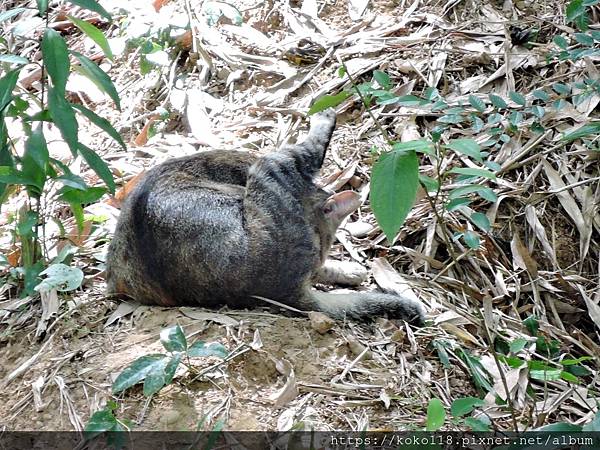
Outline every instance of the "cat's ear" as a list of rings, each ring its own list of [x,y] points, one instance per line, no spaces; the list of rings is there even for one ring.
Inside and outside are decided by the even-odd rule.
[[[324,214],[333,221],[340,222],[348,215],[356,210],[361,205],[360,196],[358,193],[351,191],[341,191],[343,192],[336,193],[330,196],[325,202],[322,208]]]

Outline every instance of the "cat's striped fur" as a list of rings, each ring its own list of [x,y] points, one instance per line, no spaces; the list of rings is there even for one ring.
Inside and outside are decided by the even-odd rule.
[[[180,305],[250,307],[259,301],[251,296],[261,296],[304,310],[322,311],[335,318],[365,319],[385,315],[421,324],[425,311],[420,303],[393,295],[376,293],[328,294],[315,291],[310,285],[326,257],[340,221],[359,206],[357,194],[348,191],[330,195],[315,186],[313,179],[320,169],[335,126],[335,112],[330,110],[313,117],[308,137],[300,144],[286,146],[261,158],[256,158],[244,152],[215,150],[167,161],[149,171],[132,191],[124,204],[107,259],[108,293],[125,295],[145,304],[168,306]]]

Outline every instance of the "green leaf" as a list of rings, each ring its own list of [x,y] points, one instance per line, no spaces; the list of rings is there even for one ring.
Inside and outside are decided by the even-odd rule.
[[[503,98],[495,94],[489,94],[489,97],[490,101],[496,108],[501,109],[507,109],[508,107],[507,103],[505,102]]]
[[[174,353],[171,357],[166,366],[164,370],[164,375],[165,373],[164,380],[166,386],[171,383],[173,379],[180,362],[183,355],[182,353]]]
[[[579,379],[574,375],[566,371],[561,371],[560,374],[560,378],[568,382],[573,383],[579,383]]]
[[[70,203],[69,205],[76,222],[79,234],[83,231],[84,221],[84,216],[83,209],[80,203]]]
[[[529,340],[522,338],[518,338],[511,342],[510,345],[510,349],[511,353],[516,354],[518,353],[525,348],[525,347],[529,342]]]
[[[434,148],[432,143],[426,140],[422,139],[418,140],[403,142],[397,142],[392,144],[393,150],[398,151],[413,151],[421,153],[429,154],[433,154]]]
[[[187,343],[185,335],[182,328],[178,325],[165,329],[160,332],[160,339],[163,346],[167,351],[172,352],[184,352],[187,348]]]
[[[468,247],[472,249],[478,249],[481,243],[479,236],[476,232],[472,231],[467,231],[463,233],[463,238]]]
[[[3,54],[1,55],[0,56],[0,62],[2,62],[10,64],[20,64],[22,65],[30,63],[28,59],[23,57],[11,54]]]
[[[594,45],[594,39],[591,35],[584,33],[575,33],[574,35],[576,40],[581,44],[590,47]]]
[[[486,110],[486,106],[484,102],[481,99],[474,95],[469,95],[469,102],[475,109],[481,113],[482,113]]]
[[[569,95],[571,91],[571,89],[568,85],[561,83],[555,83],[552,85],[552,89],[559,94],[564,95]]]
[[[493,390],[493,388],[489,381],[485,370],[478,358],[470,354],[468,351],[461,348],[458,348],[456,352],[459,357],[464,361],[467,366],[472,377],[474,383],[477,388],[480,392],[482,391],[487,393]]]
[[[36,179],[33,179],[27,176],[27,175],[11,166],[0,166],[0,183],[15,185],[29,185],[34,186],[40,188]]]
[[[379,70],[375,70],[373,73],[374,78],[380,86],[384,89],[389,90],[391,86],[391,82],[390,78],[388,74],[384,72]]]
[[[74,290],[80,287],[84,277],[83,272],[78,267],[71,267],[64,264],[53,264],[39,274],[47,276],[35,288],[35,290],[39,292],[48,292],[54,289],[58,290],[60,292],[66,292]]]
[[[161,390],[166,385],[167,377],[166,368],[173,359],[165,357],[151,366],[146,375],[143,387],[143,394],[148,397],[152,396]]]
[[[86,189],[82,190],[78,187],[70,187],[62,189],[59,198],[64,201],[70,204],[74,203],[81,204],[89,204],[94,203],[100,199],[106,192],[106,188],[102,187],[89,187]],[[58,179],[68,186],[71,185],[59,178]]]
[[[485,432],[490,431],[490,423],[487,423],[483,420],[487,419],[489,421],[486,416],[482,416],[479,418],[468,417],[464,419],[464,424],[468,427],[470,427],[472,431],[481,432]]]
[[[45,138],[43,132],[41,124],[35,129],[34,129],[25,144],[25,151],[22,158],[22,171],[26,177],[36,181],[36,186],[39,190],[38,194],[41,194],[46,180],[47,172],[47,168],[49,160],[49,154]]]
[[[343,78],[345,76],[346,72],[346,70],[344,66],[340,66],[337,72],[339,78]]]
[[[438,90],[434,87],[427,87],[424,92],[422,97],[429,101],[433,101],[438,98],[440,98],[440,95]]]
[[[83,8],[97,13],[105,18],[109,21],[113,20],[111,16],[96,0],[67,0],[67,2],[79,6]]]
[[[444,368],[450,368],[451,365],[448,353],[446,349],[447,344],[446,341],[439,339],[434,339],[432,342],[432,346],[437,350],[438,357]]]
[[[545,112],[544,108],[538,105],[535,105],[531,107],[531,112],[537,117],[541,119],[545,114]]]
[[[600,134],[600,121],[595,122],[591,122],[579,128],[574,131],[562,136],[561,140],[569,142],[577,139],[585,137],[589,135],[595,135]]]
[[[90,440],[102,433],[116,431],[122,431],[123,429],[122,425],[118,422],[111,409],[107,408],[95,412],[91,417],[84,430],[86,439]]]
[[[371,185],[371,206],[378,222],[390,243],[394,243],[394,237],[402,225],[414,203],[418,186],[418,159],[414,151],[394,150],[387,153],[383,153],[373,167]]]
[[[0,79],[0,115],[7,105],[11,102],[13,97],[12,92],[16,85],[18,78],[19,70],[15,70],[8,72],[5,76]]]
[[[67,15],[67,18],[72,22],[84,33],[98,45],[102,50],[104,54],[109,60],[113,61],[114,58],[109,44],[107,40],[102,31],[92,24],[86,21]]]
[[[567,50],[568,48],[568,43],[566,39],[562,36],[561,35],[557,35],[553,38],[553,42],[560,48],[564,50]]]
[[[582,0],[573,0],[567,5],[566,12],[568,21],[572,21],[581,15],[585,14],[585,8],[583,4]]]
[[[64,90],[62,93],[51,86],[48,93],[48,108],[53,121],[59,129],[63,138],[70,148],[73,155],[77,155],[77,149],[79,144],[78,137],[78,124],[73,109],[64,97]]]
[[[512,90],[509,94],[510,99],[514,101],[516,103],[522,106],[526,106],[526,98],[521,94],[517,92],[513,91]]]
[[[148,374],[152,370],[156,367],[165,367],[170,359],[167,355],[159,354],[153,354],[140,357],[132,363],[117,377],[112,386],[113,393],[118,393],[136,384],[144,379]]]
[[[419,180],[422,185],[426,188],[427,192],[436,192],[439,188],[439,182],[438,180],[433,178],[426,175],[419,174]]]
[[[426,430],[431,432],[439,430],[444,424],[446,415],[445,410],[441,401],[436,398],[432,398],[429,403],[427,409]]]
[[[534,316],[530,316],[523,320],[523,324],[528,330],[532,336],[537,336],[539,328],[539,323],[538,319]]]
[[[70,64],[68,50],[66,43],[59,33],[51,28],[46,28],[42,40],[42,52],[44,65],[53,83],[54,90],[58,92],[64,98],[66,85],[70,70]]]
[[[445,207],[448,211],[452,211],[462,206],[465,206],[472,202],[469,198],[463,197],[458,197],[460,198],[453,199],[448,202]]]
[[[91,149],[83,144],[79,143],[79,151],[84,159],[88,164],[105,183],[111,193],[114,194],[116,187],[112,174],[112,173],[106,163]]]
[[[491,225],[489,220],[485,214],[477,212],[475,212],[471,214],[469,218],[472,223],[478,227],[483,231],[488,232],[490,231]]]
[[[325,95],[316,100],[314,104],[309,108],[308,114],[311,115],[325,110],[331,107],[334,107],[340,104],[350,96],[353,95],[347,91],[342,91],[335,95]]]
[[[560,379],[562,370],[553,368],[552,369],[548,368],[549,369],[536,369],[530,370],[529,374],[530,378],[543,381],[555,381]]]
[[[457,417],[461,417],[472,412],[476,407],[485,405],[485,401],[476,397],[465,397],[463,398],[459,398],[453,401],[451,407],[451,412],[452,416]]]
[[[126,145],[122,139],[120,135],[114,128],[109,121],[99,116],[95,113],[89,109],[82,105],[72,104],[72,107],[79,111],[82,114],[89,120],[104,131],[118,143],[123,149],[127,149]]]
[[[394,103],[396,103],[402,106],[417,106],[424,105],[428,103],[427,100],[418,97],[413,95],[404,95],[406,96],[402,96],[396,97]]]
[[[582,362],[594,360],[594,357],[590,356],[585,356],[575,359],[564,359],[560,362],[563,366],[576,365],[580,364]]]
[[[215,356],[224,359],[229,353],[227,349],[222,345],[218,343],[212,343],[207,345],[202,341],[196,341],[193,345],[189,347],[187,354],[191,357],[200,357]]]
[[[490,179],[496,179],[496,175],[492,172],[486,169],[480,168],[454,168],[450,170],[450,173],[455,173],[463,175],[478,177],[482,177]]]
[[[27,8],[21,8],[13,8],[8,10],[1,13],[0,14],[0,23],[9,19],[27,10]]]
[[[481,149],[479,144],[475,140],[467,138],[462,139],[456,139],[449,142],[446,147],[451,149],[458,153],[463,154],[472,158],[482,163],[483,159],[481,153]]]
[[[549,95],[543,90],[534,90],[532,94],[534,97],[545,102],[548,102],[550,99]]]
[[[107,94],[114,102],[118,110],[121,110],[119,95],[110,77],[94,62],[85,56],[77,52],[73,51],[71,52],[81,65],[73,67],[75,70],[90,79],[99,89]]]
[[[38,9],[39,15],[42,16],[46,13],[48,6],[48,0],[36,0],[36,2]]]

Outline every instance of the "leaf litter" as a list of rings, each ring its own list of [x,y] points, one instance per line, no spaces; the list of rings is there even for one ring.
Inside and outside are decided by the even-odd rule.
[[[554,49],[553,37],[566,30],[556,12],[564,10],[564,2],[490,2],[470,8],[471,2],[406,1],[296,2],[206,2],[211,8],[191,8],[189,2],[120,2],[105,0],[100,3],[116,17],[128,18],[120,30],[97,15],[66,4],[67,14],[103,29],[115,59],[104,58],[98,46],[70,23],[52,17],[50,27],[67,34],[70,47],[102,65],[117,85],[123,110],[118,112],[111,98],[79,76],[70,78],[67,94],[114,124],[130,147],[126,152],[99,130],[82,122],[80,134],[102,154],[122,190],[116,196],[86,207],[85,239],[78,235],[74,220],[57,207],[49,215],[62,219],[78,252],[73,263],[86,274],[82,289],[67,297],[50,290],[42,302],[35,298],[17,299],[11,286],[0,289],[0,349],[3,411],[0,420],[8,429],[81,430],[92,413],[116,398],[121,406],[117,414],[134,422],[134,429],[193,430],[199,423],[207,429],[223,418],[227,429],[247,430],[270,429],[424,429],[428,402],[437,397],[448,412],[454,400],[471,396],[481,398],[471,417],[489,417],[497,429],[512,429],[516,420],[522,429],[563,421],[584,424],[597,412],[600,300],[598,263],[600,231],[598,156],[575,140],[588,120],[598,120],[597,93],[577,105],[545,110],[543,133],[523,128],[493,156],[501,168],[493,189],[500,200],[489,208],[473,206],[493,224],[479,251],[464,251],[456,263],[444,258],[445,244],[437,218],[425,200],[418,200],[394,245],[389,248],[369,206],[371,147],[384,142],[356,95],[345,95],[339,107],[338,126],[323,173],[324,182],[336,190],[348,183],[360,191],[364,206],[341,227],[331,256],[364,264],[370,260],[375,284],[418,297],[427,304],[431,323],[418,330],[380,318],[371,326],[343,323],[314,330],[309,319],[278,316],[263,307],[252,311],[146,308],[112,301],[104,298],[103,269],[105,253],[121,203],[140,172],[166,159],[205,150],[209,145],[263,154],[304,129],[302,118],[315,99],[348,88],[347,78],[338,76],[339,57],[356,80],[368,80],[373,69],[392,75],[395,96],[419,95],[427,88],[438,88],[450,106],[472,105],[482,111],[518,104],[535,100],[535,90],[551,90],[554,82],[581,81],[585,75],[598,79],[598,55],[589,56],[572,65],[547,63],[544,54]],[[139,385],[118,398],[111,395],[111,383],[136,357],[160,352],[159,330],[179,323],[188,337],[221,343],[231,350],[247,343],[250,350],[220,366],[211,359],[196,361],[211,371],[197,379],[188,371],[177,371],[175,381],[147,402]],[[390,136],[423,136],[423,125],[436,114],[429,105],[372,105],[372,112]],[[82,160],[74,159],[56,130],[48,130],[49,152],[92,185],[102,181]],[[157,24],[167,24],[179,47],[173,56],[162,49],[141,59],[139,50],[126,45],[157,32]],[[24,37],[38,37],[44,24],[28,11],[0,22],[2,28]],[[538,30],[536,46],[512,45],[508,25],[516,18],[520,25]],[[565,360],[588,355],[596,359],[579,364],[579,377],[550,357],[553,346],[562,346]],[[19,79],[22,88],[40,90],[41,70],[28,64]],[[489,339],[493,334],[515,349],[499,362]],[[491,137],[487,128],[477,135],[456,126],[449,131],[454,138],[475,137],[481,144]],[[47,240],[58,239],[62,229],[49,221]],[[5,210],[19,210],[25,199],[17,194]],[[31,49],[18,43],[14,52],[31,59]],[[0,249],[14,252],[3,231]],[[539,318],[532,329],[522,320],[534,314]],[[3,2],[0,14],[15,7],[15,2]],[[12,138],[21,137],[12,123],[8,123]],[[496,396],[506,400],[512,409],[496,403]],[[446,216],[450,226],[461,227],[453,217]],[[4,210],[0,227],[8,228]],[[315,45],[299,46],[306,39]]]

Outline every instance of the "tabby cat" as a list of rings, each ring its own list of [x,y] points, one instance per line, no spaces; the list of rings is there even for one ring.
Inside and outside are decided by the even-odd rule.
[[[335,112],[331,109],[313,116],[307,138],[301,144],[285,146],[260,158],[238,151],[215,150],[167,161],[148,171],[127,197],[107,257],[107,281],[109,294],[124,295],[145,304],[168,306],[192,305],[209,307],[225,304],[235,308],[251,307],[260,302],[254,296],[265,297],[301,310],[320,311],[336,319],[348,318],[361,320],[385,315],[421,325],[424,318],[424,308],[419,302],[391,294],[358,292],[347,294],[322,293],[311,288],[332,244],[336,229],[344,218],[359,206],[359,196],[350,190],[330,195],[315,185],[313,179],[321,168],[326,150],[335,127]]]

